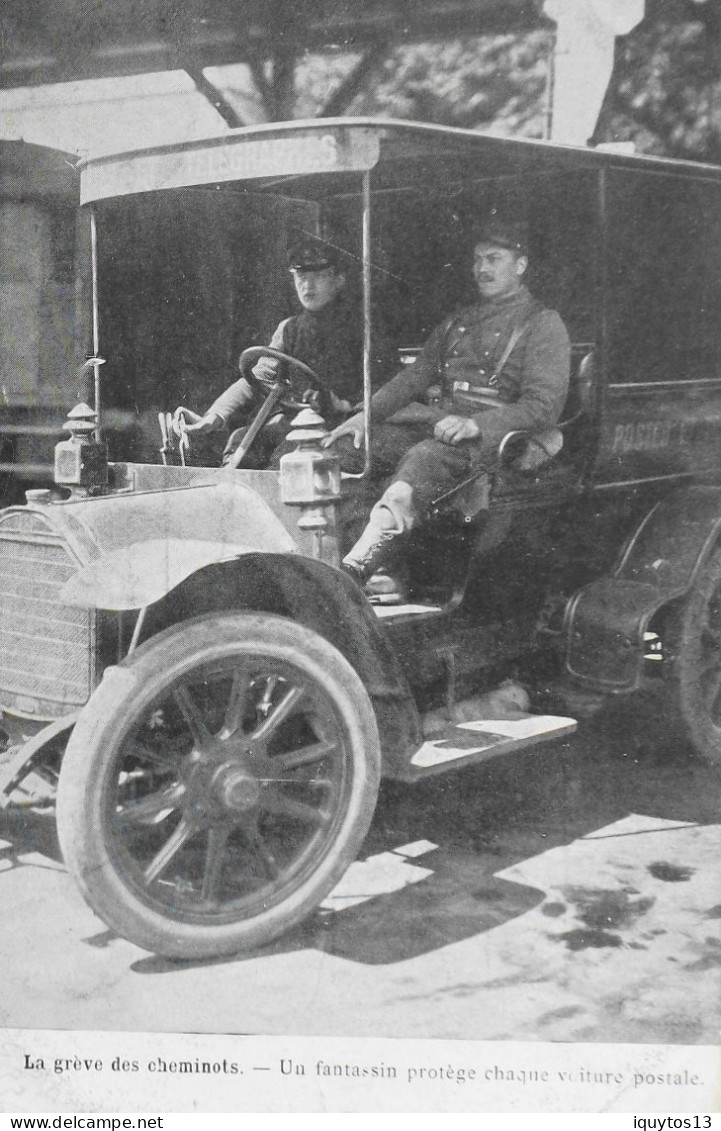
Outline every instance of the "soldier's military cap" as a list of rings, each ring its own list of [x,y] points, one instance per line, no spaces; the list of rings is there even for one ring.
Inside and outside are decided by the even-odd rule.
[[[516,221],[508,220],[492,215],[479,223],[473,232],[474,245],[483,244],[510,249],[521,255],[527,254],[527,231],[524,223]]]

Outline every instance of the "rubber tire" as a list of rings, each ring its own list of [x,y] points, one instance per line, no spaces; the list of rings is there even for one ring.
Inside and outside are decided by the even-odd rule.
[[[709,610],[717,608],[717,626],[721,640],[721,548],[718,548],[701,569],[690,593],[677,610],[671,614],[663,636],[664,650],[669,660],[669,675],[665,684],[663,715],[670,732],[689,745],[694,753],[708,763],[721,764],[721,712],[719,712],[719,724],[715,723],[705,698],[699,675],[702,669],[703,629],[708,622]],[[721,648],[719,648],[718,673],[721,682]]]
[[[61,769],[57,805],[58,835],[63,857],[88,904],[112,930],[142,948],[170,958],[193,959],[222,956],[265,945],[305,919],[331,891],[357,855],[372,819],[380,782],[380,742],[373,707],[361,679],[342,654],[317,633],[276,615],[235,612],[205,615],[169,628],[139,648],[128,661],[108,671],[83,711],[69,740]],[[201,662],[216,661],[237,651],[238,655],[257,655],[292,661],[308,677],[319,682],[343,716],[345,738],[351,753],[351,782],[346,809],[334,840],[316,870],[286,899],[250,919],[212,926],[180,922],[144,904],[118,874],[103,835],[104,779],[112,770],[115,753],[133,722],[153,697]]]

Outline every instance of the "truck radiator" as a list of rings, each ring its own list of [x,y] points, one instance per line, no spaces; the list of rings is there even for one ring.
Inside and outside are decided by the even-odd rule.
[[[93,688],[95,619],[94,612],[60,603],[58,592],[78,567],[78,563],[60,537],[42,515],[30,511],[10,510],[0,517],[0,706],[11,713],[36,719],[49,720],[69,714],[87,701]]]

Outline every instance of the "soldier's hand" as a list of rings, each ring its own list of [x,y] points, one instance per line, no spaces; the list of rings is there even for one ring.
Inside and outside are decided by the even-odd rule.
[[[301,402],[307,404],[321,416],[326,417],[330,409],[330,395],[327,390],[312,387],[308,387],[304,392],[301,398]]]
[[[324,390],[317,390],[313,395],[315,399],[308,400],[321,415],[327,416],[332,413],[337,416],[342,415],[346,415],[353,410],[349,402],[338,397],[330,390],[322,389]],[[308,397],[304,394],[304,400]]]
[[[352,437],[354,447],[357,449],[361,447],[365,434],[365,429],[363,412],[356,414],[340,424],[334,429],[329,434],[322,442],[322,447],[327,447],[336,442],[345,436]]]
[[[172,420],[172,429],[178,437],[187,434],[203,434],[216,430],[221,419],[216,416],[202,416],[183,406],[179,406],[174,412]]]
[[[330,404],[333,411],[337,414],[346,414],[352,411],[353,407],[350,402],[337,396],[331,391],[329,391]]]
[[[449,445],[455,445],[464,440],[477,438],[480,434],[480,429],[478,425],[473,419],[455,415],[449,415],[438,422],[434,429],[434,438]]]

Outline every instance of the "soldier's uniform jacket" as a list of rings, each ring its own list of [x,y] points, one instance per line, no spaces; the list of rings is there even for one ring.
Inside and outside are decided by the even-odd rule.
[[[413,401],[423,401],[430,387],[440,385],[439,418],[452,414],[473,418],[479,426],[484,450],[497,447],[506,432],[518,429],[539,431],[558,423],[567,397],[570,365],[570,340],[559,314],[545,308],[523,287],[512,295],[472,306],[445,320],[434,330],[414,364],[397,375],[374,395],[372,402],[373,420],[382,422]],[[499,373],[498,367],[515,328],[523,330]]]

